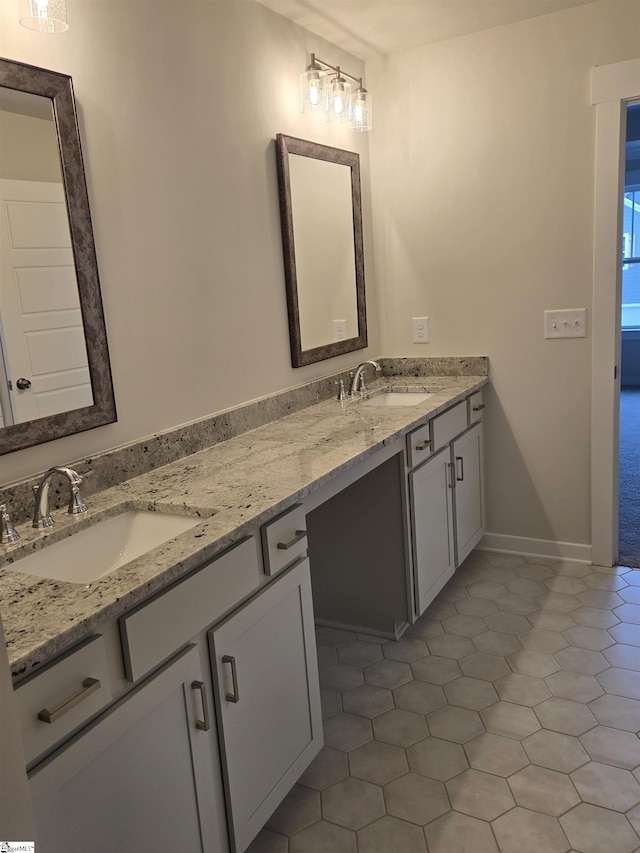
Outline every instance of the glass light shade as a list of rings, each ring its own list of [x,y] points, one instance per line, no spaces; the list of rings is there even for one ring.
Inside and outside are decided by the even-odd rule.
[[[340,74],[338,69],[338,72],[329,85],[329,91],[328,104],[329,116],[331,120],[340,123],[345,123],[348,121],[351,90],[351,84],[344,78]]]
[[[318,112],[325,108],[325,95],[326,73],[313,64],[311,64],[306,69],[304,73],[300,75],[301,106],[303,112],[309,111],[314,112]]]
[[[350,129],[361,132],[372,130],[372,96],[364,87],[360,86],[350,95],[348,120]]]
[[[68,29],[66,0],[29,0],[28,5],[29,14],[20,18],[20,24],[29,29],[41,32],[60,33]]]

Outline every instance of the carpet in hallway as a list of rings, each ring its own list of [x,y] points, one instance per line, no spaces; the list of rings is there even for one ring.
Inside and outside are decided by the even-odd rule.
[[[640,388],[626,388],[621,390],[620,405],[619,491],[619,563],[625,566],[640,567]]]

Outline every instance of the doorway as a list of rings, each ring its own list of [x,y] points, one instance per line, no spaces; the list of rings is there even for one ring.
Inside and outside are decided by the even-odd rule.
[[[594,219],[594,281],[592,319],[592,384],[591,515],[592,563],[603,566],[613,566],[618,559],[619,421],[620,417],[621,291],[622,258],[620,249],[623,230],[621,199],[623,195],[625,167],[626,106],[640,102],[640,58],[592,68],[592,103],[596,108],[595,214]]]
[[[640,103],[626,105],[626,122],[624,176],[624,190],[622,199],[621,336],[619,433],[618,562],[626,566],[640,567],[640,490],[638,484],[640,469]]]

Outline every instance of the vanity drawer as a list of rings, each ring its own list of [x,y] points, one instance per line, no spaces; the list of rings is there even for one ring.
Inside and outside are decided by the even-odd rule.
[[[199,632],[213,623],[259,587],[262,575],[256,537],[251,537],[243,540],[229,550],[205,564],[193,574],[153,599],[120,618],[119,622],[123,649],[126,676],[131,681],[136,681],[171,656]]]
[[[304,507],[298,504],[262,527],[261,532],[265,573],[271,577],[290,565],[299,558],[306,555],[307,544],[306,520]]]
[[[432,451],[431,442],[431,423],[427,423],[410,433],[407,438],[409,462],[409,467],[414,467],[429,457]]]
[[[457,404],[433,419],[431,423],[432,452],[435,452],[446,445],[457,436],[466,430],[468,426],[467,411],[467,401],[465,400]]]
[[[100,635],[95,635],[15,688],[15,699],[21,726],[26,760],[28,764],[82,726],[112,701],[112,693],[109,679],[105,639]]]
[[[479,391],[468,398],[468,421],[469,425],[482,420],[483,416],[483,412],[485,405],[483,402],[483,391]]]

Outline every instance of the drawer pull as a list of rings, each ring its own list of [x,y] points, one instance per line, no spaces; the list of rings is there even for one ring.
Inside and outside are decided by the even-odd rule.
[[[93,693],[100,689],[101,685],[100,680],[89,677],[83,680],[83,690],[69,700],[58,708],[52,711],[44,709],[38,713],[38,718],[42,721],[49,724],[53,723],[84,700]]]
[[[191,684],[192,690],[197,690],[200,692],[203,714],[203,720],[196,720],[196,728],[203,731],[209,731],[210,727],[210,720],[208,703],[206,689],[204,682],[195,680]]]
[[[464,481],[464,466],[463,457],[459,456],[456,456],[456,467],[459,462],[460,466],[460,472],[459,476],[456,472],[456,480],[460,482]],[[456,470],[457,472],[457,467]]]
[[[484,409],[486,405],[486,404],[483,403],[476,406],[473,406],[472,409],[474,411],[480,411]]]
[[[295,535],[292,539],[287,542],[277,542],[277,549],[282,550],[288,550],[308,535],[306,530],[295,530]]]
[[[418,451],[423,451],[430,448],[432,445],[432,441],[430,440],[426,440],[422,442],[417,444],[416,443],[415,449]]]
[[[239,694],[237,674],[236,661],[235,657],[230,655],[223,655],[222,660],[223,664],[228,664],[231,666],[231,670],[233,693],[226,692],[225,697],[228,702],[237,703],[239,702]]]
[[[453,462],[448,462],[447,465],[450,473],[449,488],[453,489],[455,486],[455,466]]]

